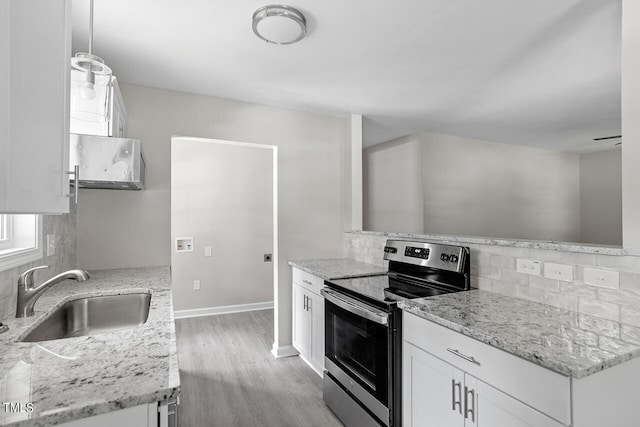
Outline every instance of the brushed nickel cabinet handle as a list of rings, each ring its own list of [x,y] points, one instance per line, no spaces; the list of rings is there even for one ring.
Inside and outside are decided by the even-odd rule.
[[[302,282],[308,285],[312,286],[313,284],[312,282],[305,279],[303,279]]]
[[[456,349],[447,348],[447,351],[461,358],[477,365],[478,366],[480,366],[480,362],[473,357],[474,356],[469,356],[464,354],[460,352]]]
[[[73,179],[74,185],[74,192],[73,196],[74,200],[74,204],[78,205],[78,201],[79,179],[79,165],[75,165],[74,167],[74,171],[71,171],[67,172],[67,175],[74,175],[74,181]]]
[[[458,411],[461,415],[462,412],[461,393],[461,382],[456,382],[453,378],[452,381],[452,409],[455,413],[457,407]],[[458,400],[456,400],[456,387],[458,390]]]
[[[469,389],[466,385],[464,388],[465,396],[464,402],[465,410],[464,408],[465,414],[465,418],[471,418],[471,421],[475,423],[475,394],[473,389]],[[469,406],[469,396],[471,396],[471,403]],[[471,409],[468,409],[470,405]]]

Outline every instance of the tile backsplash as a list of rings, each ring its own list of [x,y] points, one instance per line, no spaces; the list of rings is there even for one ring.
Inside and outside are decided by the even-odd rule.
[[[640,257],[627,255],[622,248],[586,245],[558,244],[550,242],[524,242],[455,236],[443,236],[397,233],[369,232],[345,232],[344,237],[344,255],[349,258],[378,265],[384,265],[382,257],[384,245],[388,238],[413,239],[465,245],[471,249],[471,287],[542,303],[633,325],[640,326]],[[541,269],[539,276],[517,271],[518,260],[539,261]],[[554,277],[571,278],[568,280],[561,280]]]
[[[76,212],[75,205],[71,204],[71,210],[69,214],[55,215],[43,215],[42,229],[44,252],[42,259],[0,272],[0,319],[9,316],[15,316],[17,292],[17,279],[21,273],[30,268],[41,265],[49,265],[48,269],[35,273],[34,277],[38,283],[49,277],[69,269],[76,268]],[[51,256],[46,255],[46,235],[55,235],[55,254]]]

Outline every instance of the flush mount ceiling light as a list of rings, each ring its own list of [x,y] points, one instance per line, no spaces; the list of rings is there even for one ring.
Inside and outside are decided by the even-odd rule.
[[[284,45],[294,43],[302,39],[305,35],[307,30],[306,25],[306,20],[303,14],[293,7],[282,5],[268,5],[259,8],[254,13],[252,19],[252,24],[253,32],[261,39],[269,43]]]

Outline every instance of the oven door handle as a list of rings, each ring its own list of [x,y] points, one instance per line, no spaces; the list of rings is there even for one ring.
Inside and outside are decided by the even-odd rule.
[[[334,291],[330,289],[325,288],[321,290],[321,294],[325,297],[326,300],[347,311],[371,321],[389,327],[388,322],[389,314],[382,311],[377,310],[343,294]]]

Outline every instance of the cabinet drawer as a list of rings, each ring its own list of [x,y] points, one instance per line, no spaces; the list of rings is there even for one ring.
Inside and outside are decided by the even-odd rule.
[[[324,280],[321,278],[296,268],[293,268],[293,283],[297,284],[319,295],[320,295],[320,291],[324,286]]]
[[[413,344],[485,382],[565,424],[571,424],[570,401],[570,378],[554,372],[506,352],[407,312],[403,312],[403,339]],[[467,360],[460,356],[472,357],[474,361]],[[456,350],[458,354],[451,352]]]

